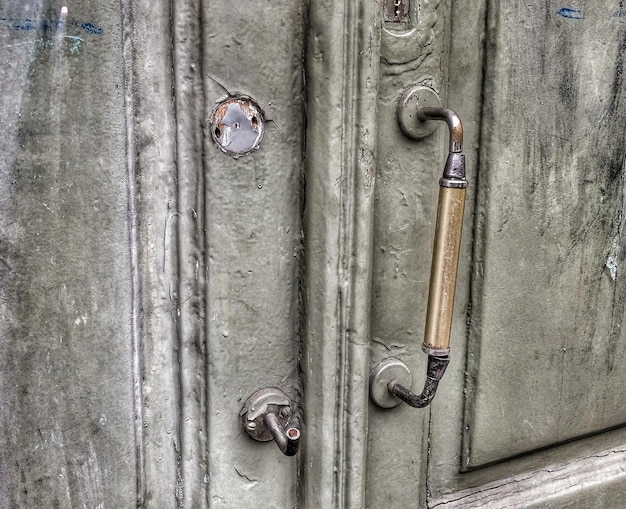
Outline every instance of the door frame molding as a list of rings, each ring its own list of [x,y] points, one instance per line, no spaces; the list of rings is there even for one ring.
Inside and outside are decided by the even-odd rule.
[[[302,368],[306,429],[302,463],[304,484],[300,499],[305,507],[364,507],[368,406],[369,344],[372,263],[373,209],[376,151],[376,131],[381,9],[378,1],[356,2],[345,0],[342,2],[312,2],[309,13],[306,62],[308,99],[306,144],[305,277],[303,297],[305,310]]]

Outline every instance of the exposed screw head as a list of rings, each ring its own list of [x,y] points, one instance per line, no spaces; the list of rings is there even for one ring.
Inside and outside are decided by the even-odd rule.
[[[246,423],[246,428],[251,431],[255,430],[257,426],[255,421],[248,421],[247,425]]]

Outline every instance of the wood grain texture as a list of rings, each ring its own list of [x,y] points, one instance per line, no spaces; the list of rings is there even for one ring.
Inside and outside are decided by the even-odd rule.
[[[461,491],[430,501],[429,507],[433,509],[478,508],[495,509],[532,508],[559,507],[565,509],[587,508],[592,509],[619,508],[623,504],[620,495],[626,488],[626,451],[622,449],[611,449],[598,452],[589,457],[581,458],[565,463],[555,464],[540,470],[528,472],[496,482],[486,484],[478,488]]]
[[[132,332],[131,261],[128,239],[129,228],[122,53],[122,18],[119,5],[105,6],[95,1],[75,1],[63,24],[60,9],[43,2],[2,2],[0,31],[2,100],[0,111],[2,129],[0,171],[2,182],[2,211],[0,215],[1,303],[0,390],[3,399],[0,440],[0,507],[136,507],[136,471]]]

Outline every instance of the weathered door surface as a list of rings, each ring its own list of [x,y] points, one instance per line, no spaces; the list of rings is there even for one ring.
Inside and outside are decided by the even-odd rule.
[[[622,325],[624,321],[624,191],[626,116],[624,62],[626,51],[626,12],[624,2],[486,2],[452,8],[448,101],[461,111],[475,149],[476,191],[473,230],[467,257],[466,303],[459,299],[456,306],[467,307],[466,333],[460,317],[457,330],[467,342],[466,355],[455,374],[457,390],[463,387],[464,399],[433,407],[428,484],[432,507],[620,507],[626,492],[625,422],[626,343]],[[454,425],[457,440],[440,428]]]
[[[624,246],[626,4],[619,2],[380,0],[258,0],[94,1],[7,0],[0,5],[0,317],[0,507],[111,508],[311,508],[540,507],[621,508],[626,491],[626,368]],[[431,407],[380,409],[369,401],[369,370],[386,357],[400,358],[412,370],[415,391],[423,384],[427,356],[421,351],[438,187],[448,144],[444,126],[420,142],[403,136],[395,116],[401,92],[416,83],[430,88],[463,119],[469,184],[452,339],[452,361]],[[298,415],[302,436],[298,456],[284,456],[275,444],[252,441],[241,424],[240,412],[249,395],[268,386],[281,389]],[[229,124],[216,107],[229,99],[262,108],[248,119],[259,150],[232,155],[240,122]]]

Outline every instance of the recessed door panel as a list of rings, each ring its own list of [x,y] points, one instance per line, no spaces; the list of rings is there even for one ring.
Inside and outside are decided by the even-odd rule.
[[[622,328],[624,313],[623,257],[624,185],[624,149],[626,103],[623,98],[624,22],[608,1],[575,12],[548,4],[533,7],[492,4],[488,22],[489,39],[479,175],[478,218],[470,319],[469,378],[463,466],[471,468],[623,424],[626,420],[623,391],[625,343]]]

